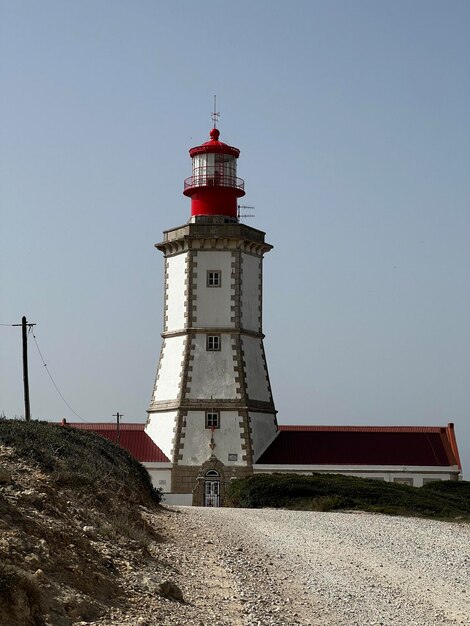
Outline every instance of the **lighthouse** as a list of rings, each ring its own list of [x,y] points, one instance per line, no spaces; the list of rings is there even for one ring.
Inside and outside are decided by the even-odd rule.
[[[163,241],[155,246],[164,254],[164,317],[161,348],[145,431],[171,462],[171,485],[167,502],[220,507],[223,503],[225,490],[231,480],[252,474],[255,463],[276,437],[278,428],[263,343],[262,310],[263,256],[273,247],[265,241],[265,233],[240,222],[238,215],[238,201],[245,193],[243,180],[237,177],[238,149],[220,141],[220,131],[213,127],[208,141],[189,150],[192,163],[192,175],[184,181],[184,194],[191,200],[191,214],[187,223],[164,232]]]

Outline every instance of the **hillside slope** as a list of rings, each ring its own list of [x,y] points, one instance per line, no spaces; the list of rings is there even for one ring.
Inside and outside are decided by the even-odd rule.
[[[125,452],[113,444],[94,434],[47,424],[0,420],[0,622],[1,626],[42,625],[66,626],[82,620],[92,620],[105,613],[110,606],[123,607],[128,602],[126,584],[121,571],[141,571],[147,564],[158,570],[159,564],[148,548],[159,539],[158,531],[146,520],[150,514],[158,511],[159,494],[153,490],[147,471]]]

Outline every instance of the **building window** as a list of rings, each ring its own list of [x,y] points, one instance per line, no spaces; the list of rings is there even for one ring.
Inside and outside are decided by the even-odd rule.
[[[228,453],[228,461],[237,461],[238,459],[238,454],[236,453]]]
[[[206,411],[206,428],[213,429],[211,428],[216,428],[216,429],[220,428],[220,412],[218,411]]]
[[[209,351],[220,351],[221,347],[221,339],[220,335],[207,335],[206,344],[206,349]]]
[[[423,485],[429,484],[429,483],[433,482],[437,482],[443,480],[440,478],[423,478]]]
[[[413,478],[401,477],[395,477],[393,480],[394,483],[406,485],[413,486]]]
[[[221,271],[219,270],[208,270],[207,273],[207,286],[210,287],[220,287],[221,285]]]

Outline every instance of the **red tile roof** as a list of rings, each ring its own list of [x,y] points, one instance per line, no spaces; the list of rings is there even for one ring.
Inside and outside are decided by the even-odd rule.
[[[139,462],[170,462],[167,457],[145,432],[145,424],[141,423],[120,423],[120,446],[126,450],[136,458]],[[76,428],[86,430],[90,430],[114,442],[117,442],[116,423],[67,423],[67,425]]]
[[[317,465],[388,465],[411,466],[446,466],[457,465],[460,469],[460,463],[453,425],[449,423],[448,427],[405,427],[401,426],[389,427],[365,426],[280,426],[278,435],[274,441],[258,460],[256,464]]]
[[[461,466],[453,423],[446,427],[398,426],[330,426],[286,425],[280,426],[278,435],[272,444],[261,456],[256,464],[303,465],[388,465],[411,466]],[[145,432],[145,423],[122,423],[120,427],[120,445],[141,462],[170,462],[164,453],[154,443]],[[116,424],[111,422],[105,423],[67,423],[68,426],[95,432],[112,441],[116,442]]]

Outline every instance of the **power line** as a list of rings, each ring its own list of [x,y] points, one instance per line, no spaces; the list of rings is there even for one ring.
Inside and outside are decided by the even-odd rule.
[[[49,370],[39,347],[35,334],[31,331],[32,335],[39,354],[47,373],[50,378],[52,383],[58,394],[66,405],[72,412],[76,416],[85,423],[87,421],[78,414],[70,405],[65,399],[54,380]]]

